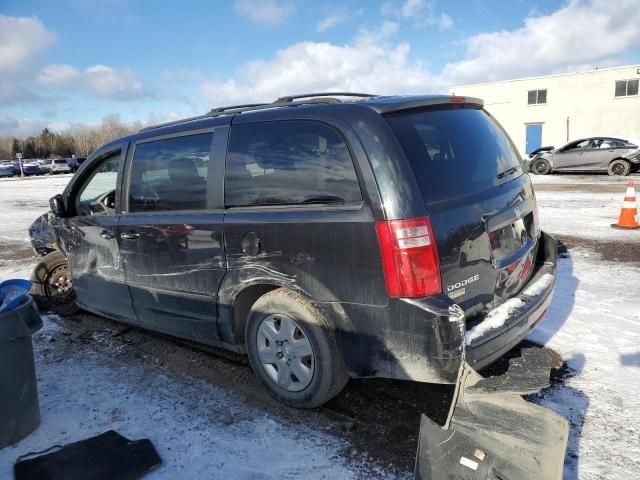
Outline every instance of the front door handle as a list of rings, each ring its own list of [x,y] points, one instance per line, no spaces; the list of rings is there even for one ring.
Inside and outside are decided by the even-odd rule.
[[[110,240],[115,238],[115,236],[112,232],[107,230],[103,230],[100,234],[100,236],[104,239]]]
[[[126,240],[134,240],[139,238],[140,236],[140,234],[138,233],[131,232],[127,233],[122,233],[120,234],[120,238]]]

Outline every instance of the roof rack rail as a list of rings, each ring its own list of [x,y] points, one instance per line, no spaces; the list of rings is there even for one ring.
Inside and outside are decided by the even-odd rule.
[[[324,92],[322,93],[311,93],[280,97],[274,103],[289,103],[295,100],[304,98],[319,97],[335,96],[352,97],[359,97],[363,98],[370,97],[375,97],[379,95],[373,94],[362,93],[346,92]]]
[[[246,109],[254,107],[260,107],[258,106],[268,105],[268,103],[253,103],[251,104],[245,104],[235,105],[223,107],[216,107],[212,109],[208,112],[208,115],[218,114],[229,110],[236,109]]]
[[[206,114],[168,122],[143,128],[138,132],[144,132],[160,128],[208,118],[215,117],[227,114],[234,114],[252,111],[282,107],[316,104],[332,104],[341,102],[334,96],[353,97],[368,98],[378,96],[373,94],[342,92],[328,92],[326,93],[317,93],[294,95],[279,98],[271,103],[260,103],[235,105],[224,107],[216,107],[212,109]]]

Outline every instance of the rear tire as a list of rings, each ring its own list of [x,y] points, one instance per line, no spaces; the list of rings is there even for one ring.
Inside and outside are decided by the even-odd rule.
[[[56,250],[42,257],[34,269],[31,278],[32,284],[31,295],[38,306],[41,310],[54,312],[62,316],[69,316],[78,312],[79,308],[75,301],[76,296],[74,291],[67,260],[60,252]]]
[[[544,159],[538,159],[532,164],[531,171],[534,173],[540,175],[545,175],[550,173],[551,169],[551,167],[548,161]]]
[[[609,165],[608,170],[608,174],[611,176],[627,176],[630,172],[631,167],[630,163],[626,161],[621,159],[617,159],[612,161]]]
[[[247,319],[245,339],[250,363],[255,374],[273,397],[280,402],[295,408],[315,408],[325,403],[341,391],[349,379],[343,359],[338,349],[334,334],[323,315],[306,298],[292,291],[280,288],[272,291],[259,298],[252,307]]]

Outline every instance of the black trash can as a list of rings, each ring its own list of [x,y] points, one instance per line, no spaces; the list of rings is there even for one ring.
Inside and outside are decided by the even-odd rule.
[[[29,294],[30,282],[22,280],[11,280],[0,283],[0,449],[18,442],[36,429],[40,422],[40,414],[31,335],[42,327],[42,321],[33,301]],[[21,290],[25,291],[20,295]]]

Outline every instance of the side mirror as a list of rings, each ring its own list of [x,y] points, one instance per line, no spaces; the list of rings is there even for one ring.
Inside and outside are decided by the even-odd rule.
[[[64,203],[63,198],[61,194],[57,194],[49,200],[50,209],[54,216],[61,218],[65,217],[67,212]]]

